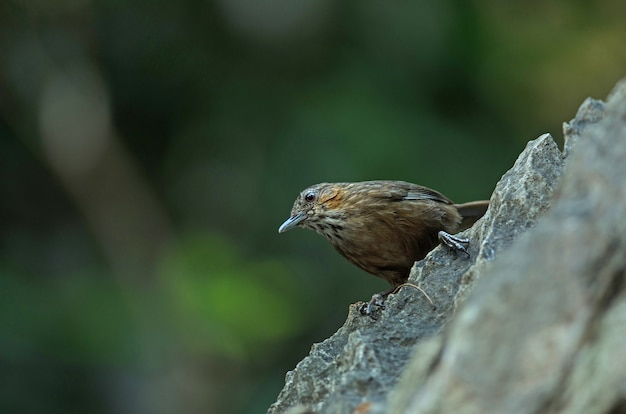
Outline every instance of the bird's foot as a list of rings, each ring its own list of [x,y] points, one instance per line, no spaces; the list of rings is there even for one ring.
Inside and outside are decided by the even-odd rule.
[[[406,282],[392,288],[386,291],[380,293],[374,294],[371,298],[369,302],[362,304],[359,310],[362,315],[366,315],[375,320],[377,320],[376,311],[380,309],[380,310],[385,309],[385,301],[388,295],[392,293],[396,293],[399,289],[405,286],[412,287],[420,291],[433,307],[434,311],[437,307],[427,293],[421,288],[415,284]]]
[[[469,243],[469,239],[465,238],[458,237],[450,234],[444,231],[439,231],[438,236],[440,242],[449,248],[458,252],[459,251],[463,253],[469,257],[469,254],[467,250],[467,246]]]
[[[374,312],[379,309],[384,309],[384,303],[385,299],[388,294],[381,293],[377,293],[372,296],[369,302],[365,303],[361,306],[359,310],[362,315],[366,315],[375,320],[377,319]]]

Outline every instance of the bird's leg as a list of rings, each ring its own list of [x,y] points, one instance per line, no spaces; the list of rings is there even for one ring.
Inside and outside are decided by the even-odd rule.
[[[467,245],[469,244],[469,240],[466,238],[461,238],[450,234],[442,230],[438,232],[438,237],[440,242],[449,248],[453,250],[462,252],[469,257],[469,254],[467,250]]]
[[[407,282],[393,287],[383,292],[379,293],[373,295],[369,302],[362,305],[360,309],[361,314],[370,316],[372,319],[377,320],[373,313],[375,307],[380,309],[384,309],[384,302],[388,295],[392,293],[396,293],[401,287],[407,286],[415,288],[423,294],[433,307],[433,309],[436,309],[436,305],[434,305],[433,301],[425,291],[418,286],[412,283]]]
[[[359,309],[361,314],[370,316],[372,319],[377,320],[373,313],[375,309],[384,309],[384,302],[387,296],[396,290],[396,286],[395,286],[382,292],[373,295],[369,302],[363,304]]]

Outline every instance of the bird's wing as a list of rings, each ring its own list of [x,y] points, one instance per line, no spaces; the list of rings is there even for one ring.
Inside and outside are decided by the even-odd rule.
[[[452,204],[452,201],[442,194],[436,191],[426,187],[411,183],[399,181],[393,182],[393,185],[389,185],[389,183],[381,180],[379,188],[381,197],[389,198],[395,201],[410,201],[431,200],[447,204]]]
[[[452,204],[452,201],[446,197],[442,194],[434,190],[424,187],[415,185],[415,186],[420,188],[409,190],[403,198],[403,200],[413,201],[416,200],[422,200],[426,199],[444,203],[445,204]]]

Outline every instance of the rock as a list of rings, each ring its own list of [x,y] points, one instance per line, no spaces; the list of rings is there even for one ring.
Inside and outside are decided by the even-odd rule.
[[[359,304],[352,305],[346,322],[331,338],[313,346],[309,355],[287,374],[285,386],[268,413],[451,413],[513,413],[594,413],[617,412],[626,408],[626,184],[626,82],[619,83],[606,102],[586,100],[575,119],[564,125],[566,157],[561,154],[549,133],[529,143],[516,162],[495,187],[488,213],[463,235],[470,238],[470,260],[439,246],[414,266],[409,282],[423,289],[437,306],[435,310],[420,291],[408,285],[389,297],[377,320],[359,314]]]
[[[575,118],[568,123],[567,122],[563,123],[563,131],[565,139],[564,152],[564,156],[568,157],[574,147],[588,125],[592,125],[597,123],[603,118],[605,111],[605,104],[603,101],[587,98],[580,107]]]

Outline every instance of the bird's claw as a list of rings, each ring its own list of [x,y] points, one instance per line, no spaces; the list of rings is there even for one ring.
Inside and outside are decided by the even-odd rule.
[[[360,308],[360,312],[362,315],[366,315],[375,320],[378,318],[374,314],[375,310],[380,309],[384,309],[384,304],[385,298],[382,294],[378,293],[373,295],[369,302],[363,304]]]
[[[452,250],[459,251],[463,253],[468,257],[470,256],[467,250],[467,246],[469,243],[469,239],[465,238],[458,237],[450,234],[444,231],[438,231],[438,237],[440,242]]]

